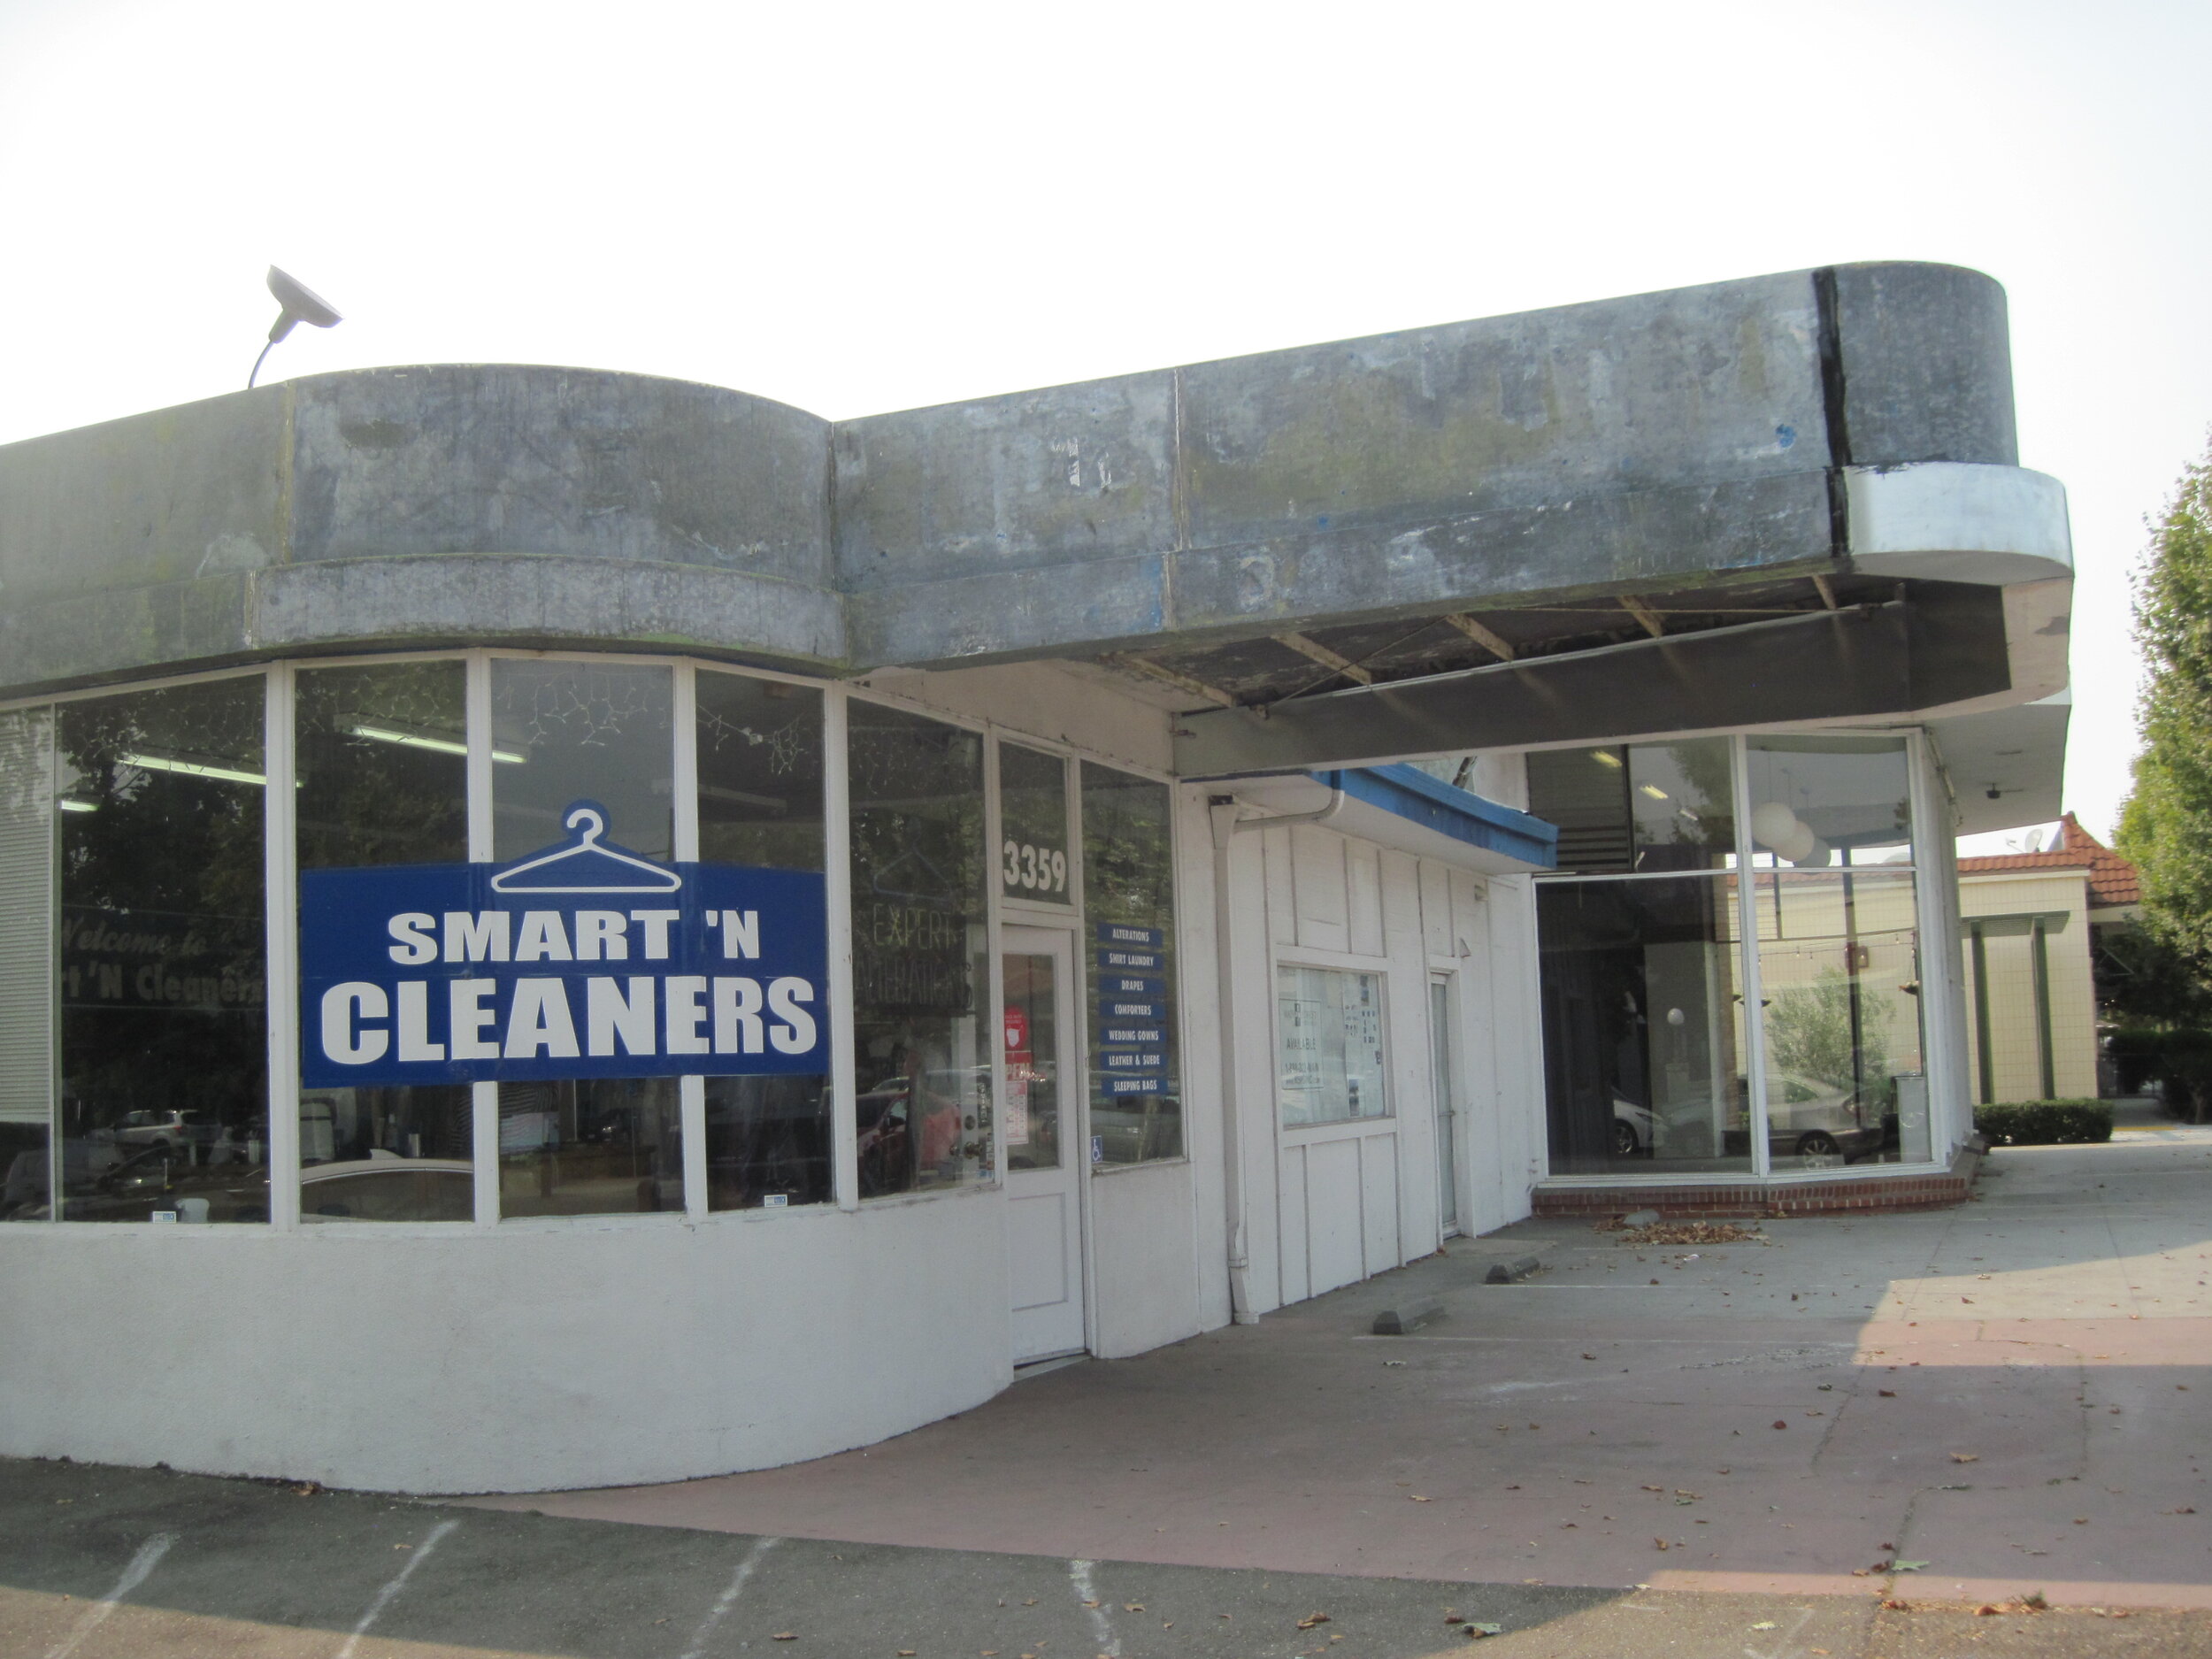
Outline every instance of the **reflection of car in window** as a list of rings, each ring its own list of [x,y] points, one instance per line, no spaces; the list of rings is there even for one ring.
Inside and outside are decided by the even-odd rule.
[[[1179,1102],[1177,1095],[1164,1086],[1157,1094],[1115,1095],[1093,1104],[1089,1117],[1091,1134],[1098,1145],[1099,1161],[1112,1164],[1145,1162],[1163,1155],[1171,1147],[1179,1118]]]
[[[988,1069],[976,1067],[965,1069],[933,1069],[920,1073],[918,1088],[911,1076],[895,1076],[857,1097],[856,1103],[860,1194],[864,1197],[911,1190],[918,1175],[967,1158],[987,1163],[991,1148],[989,1114],[979,1109],[987,1097]]]
[[[863,1198],[906,1190],[912,1185],[908,1127],[910,1079],[902,1076],[888,1079],[856,1099],[856,1112],[859,1191]]]
[[[112,1127],[111,1138],[118,1146],[204,1146],[213,1144],[220,1133],[220,1126],[210,1114],[196,1111],[144,1110],[130,1111]]]
[[[1851,1090],[1792,1071],[1768,1072],[1768,1135],[1771,1157],[1801,1157],[1809,1164],[1840,1163],[1880,1148],[1886,1128],[1878,1114],[1871,1122]],[[1616,1095],[1612,1096],[1611,1145],[1615,1157],[1680,1156],[1669,1151],[1670,1141],[1709,1147],[1712,1118],[1709,1098],[1702,1095],[1674,1102],[1654,1111]],[[1734,1089],[1737,1102],[1748,1101],[1747,1082],[1739,1078]],[[1732,1133],[1739,1156],[1744,1148],[1741,1135]]]
[[[473,1218],[474,1190],[473,1166],[468,1161],[440,1158],[404,1159],[388,1156],[312,1165],[301,1171],[303,1222],[339,1220],[403,1220],[466,1221]]]

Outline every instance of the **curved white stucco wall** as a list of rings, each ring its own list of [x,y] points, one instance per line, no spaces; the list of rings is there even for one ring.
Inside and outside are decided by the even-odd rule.
[[[524,1491],[657,1481],[780,1464],[872,1442],[979,1403],[1011,1381],[1001,1194],[989,1189],[839,1210],[826,1207],[717,1216],[696,1225],[677,1217],[511,1222],[491,1227],[19,1225],[0,1230],[0,1450],[411,1492]]]

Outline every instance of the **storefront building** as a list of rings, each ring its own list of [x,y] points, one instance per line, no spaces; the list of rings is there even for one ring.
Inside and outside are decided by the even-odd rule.
[[[1954,833],[2048,813],[2062,746],[2070,571],[2062,493],[2013,457],[2001,290],[1970,272],[1893,265],[1794,273],[838,424],[709,387],[554,369],[436,367],[326,376],[0,449],[0,1448],[419,1491],[524,1489],[680,1478],[787,1462],[872,1441],[978,1403],[1040,1359],[1132,1355],[1367,1277],[1540,1209],[1940,1177],[1969,1125]]]

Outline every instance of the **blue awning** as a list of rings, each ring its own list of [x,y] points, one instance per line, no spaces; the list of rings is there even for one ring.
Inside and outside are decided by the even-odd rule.
[[[1490,854],[1528,870],[1555,870],[1559,829],[1548,822],[1454,786],[1414,765],[1402,763],[1376,767],[1325,771],[1308,774],[1331,790],[1341,790],[1348,801],[1379,810],[1478,852]]]

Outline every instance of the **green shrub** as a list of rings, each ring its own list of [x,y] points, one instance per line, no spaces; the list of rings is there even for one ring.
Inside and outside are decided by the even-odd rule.
[[[2089,1098],[2034,1101],[1979,1106],[1975,1109],[1975,1127],[1993,1147],[2093,1143],[2110,1141],[2114,1112],[2110,1103]]]

